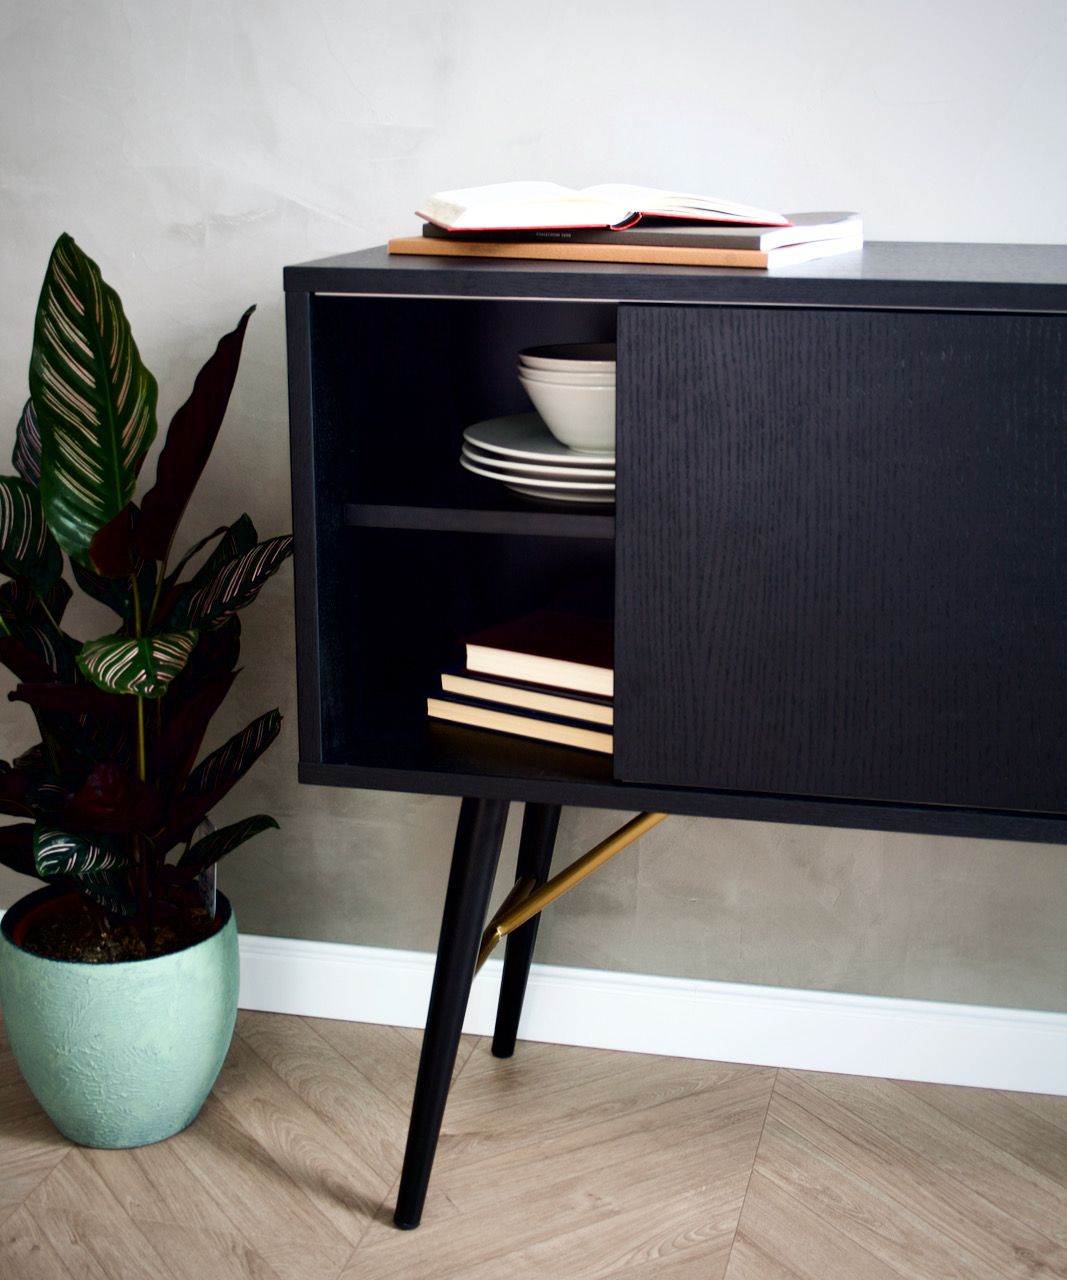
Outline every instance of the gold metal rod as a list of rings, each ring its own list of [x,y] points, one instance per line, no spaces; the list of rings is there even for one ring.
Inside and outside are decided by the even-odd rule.
[[[537,883],[534,877],[528,876],[516,881],[513,887],[506,896],[487,927],[487,931],[495,931],[500,922],[516,907],[527,899],[532,892],[537,888]]]
[[[516,885],[485,931],[477,963],[479,970],[499,942],[573,887],[664,819],[667,814],[651,812],[638,815],[540,887],[521,896],[517,891],[522,885]]]

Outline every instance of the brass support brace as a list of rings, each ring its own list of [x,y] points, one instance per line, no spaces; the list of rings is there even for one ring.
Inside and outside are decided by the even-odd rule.
[[[663,813],[644,813],[637,816],[537,889],[530,878],[517,882],[485,929],[475,971],[480,970],[495,947],[502,939],[541,912],[545,908],[668,816]]]

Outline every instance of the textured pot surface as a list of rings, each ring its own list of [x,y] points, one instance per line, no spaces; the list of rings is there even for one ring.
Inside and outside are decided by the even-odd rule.
[[[26,951],[11,940],[20,918],[54,895],[47,888],[25,897],[5,914],[0,931],[0,1005],[14,1056],[31,1091],[62,1134],[84,1146],[114,1148],[146,1145],[178,1133],[196,1118],[218,1074],[232,1038],[237,1009],[238,963],[236,920],[229,903],[220,893],[217,912],[224,922],[214,934],[184,951],[149,959],[109,964],[76,963],[45,958]]]

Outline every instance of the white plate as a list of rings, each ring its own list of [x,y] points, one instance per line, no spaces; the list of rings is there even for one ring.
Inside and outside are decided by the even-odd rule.
[[[588,492],[613,493],[615,489],[615,482],[602,482],[588,483],[577,481],[552,479],[530,476],[515,477],[505,476],[475,464],[466,457],[460,457],[460,465],[470,472],[496,480],[501,480],[513,487],[512,482],[521,483],[523,489],[542,490],[555,490],[571,492],[577,491]]]
[[[618,384],[614,372],[608,373],[596,371],[591,372],[581,371],[549,371],[525,366],[520,364],[517,371],[520,380],[552,385],[579,386],[614,387]]]
[[[541,500],[549,499],[555,501],[607,504],[613,504],[615,500],[614,491],[609,494],[605,495],[589,490],[583,490],[579,492],[564,492],[531,488],[524,484],[510,483],[506,486],[513,491],[524,496]]]
[[[517,479],[523,476],[540,476],[583,481],[615,480],[615,469],[573,468],[565,465],[539,464],[515,460],[482,452],[473,446],[465,444],[462,450],[462,456],[477,464],[502,473],[516,473],[508,477]]]
[[[589,466],[602,468],[614,466],[615,456],[614,451],[595,453],[578,452],[565,446],[552,435],[537,413],[509,415],[473,424],[463,432],[463,438],[467,443],[488,451],[510,457],[538,462],[565,462],[569,465]]]

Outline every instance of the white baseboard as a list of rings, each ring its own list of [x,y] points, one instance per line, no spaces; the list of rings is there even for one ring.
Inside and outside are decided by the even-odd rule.
[[[1067,1095],[1067,1014],[584,970],[535,964],[532,968],[520,1032],[522,1039],[683,1057],[1052,1094]],[[412,1027],[424,1025],[435,958],[427,953],[242,935],[240,1004],[243,1008]],[[501,960],[490,960],[474,984],[464,1030],[480,1035],[492,1034]]]

